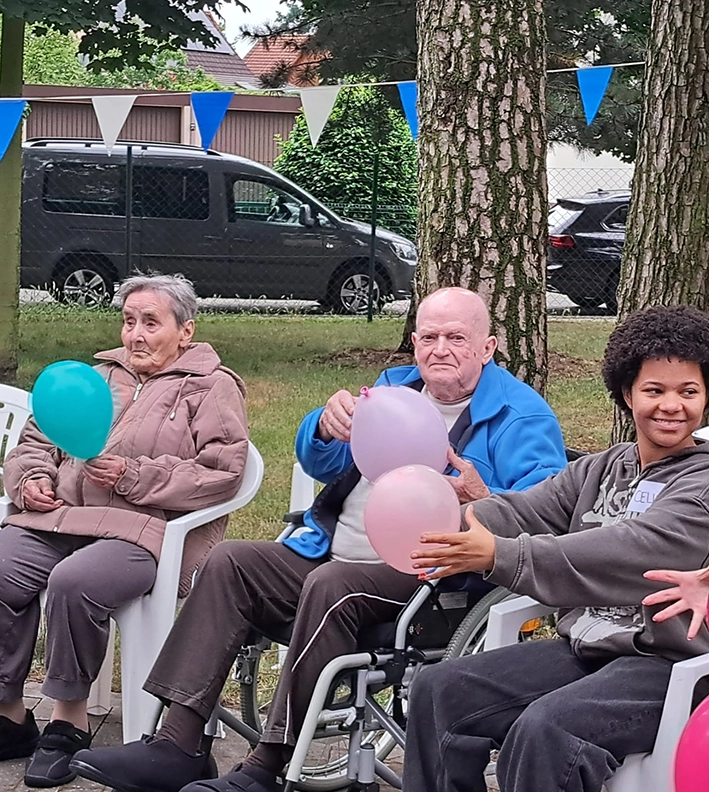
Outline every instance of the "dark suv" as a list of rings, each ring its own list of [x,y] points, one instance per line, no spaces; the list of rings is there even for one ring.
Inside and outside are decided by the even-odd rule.
[[[547,280],[549,288],[565,294],[575,303],[583,308],[597,308],[604,304],[609,313],[617,313],[617,291],[630,195],[630,191],[597,191],[578,197],[560,199],[549,213]]]
[[[118,143],[110,156],[100,140],[29,140],[24,147],[21,283],[23,287],[50,288],[60,300],[94,304],[110,300],[115,284],[133,270],[180,272],[193,281],[199,296],[288,298],[315,300],[340,313],[360,313],[367,309],[370,226],[341,218],[302,189],[269,168],[247,159],[186,146],[158,143]],[[396,233],[376,229],[374,300],[409,297],[417,258],[414,243]]]

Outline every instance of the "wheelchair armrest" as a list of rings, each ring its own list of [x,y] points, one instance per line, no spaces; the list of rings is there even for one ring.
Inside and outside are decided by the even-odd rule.
[[[517,642],[520,627],[528,620],[553,613],[557,609],[542,605],[529,597],[523,596],[494,605],[490,610],[484,647],[485,651],[511,645]]]
[[[419,609],[424,604],[440,581],[437,579],[422,584],[414,593],[396,620],[395,650],[404,650],[406,645],[406,639],[409,625]]]
[[[303,518],[307,510],[293,510],[295,511],[290,511],[283,516],[282,521],[288,524],[292,524],[296,526],[304,525],[304,521]]]

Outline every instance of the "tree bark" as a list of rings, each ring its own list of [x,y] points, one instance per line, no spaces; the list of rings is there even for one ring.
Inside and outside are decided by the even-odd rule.
[[[546,329],[545,274],[547,230],[545,96],[545,26],[541,0],[494,0],[478,5],[469,0],[418,0],[419,170],[419,259],[413,299],[401,345],[406,345],[415,322],[416,307],[424,296],[440,287],[454,285],[477,291],[489,306],[493,328],[499,339],[498,362],[543,393],[546,385]]]
[[[0,162],[0,260],[0,383],[10,383],[15,381],[17,370],[17,354],[19,331],[20,224],[22,176],[21,124],[20,124],[6,153]],[[21,97],[23,82],[24,21],[3,15],[0,45],[0,97]]]
[[[709,93],[707,81],[709,70],[709,3],[688,3],[684,0],[653,0],[651,37],[645,74],[643,115],[619,288],[619,318],[652,305],[688,304],[703,310],[709,310]],[[630,426],[617,413],[613,433],[613,442],[629,437]]]

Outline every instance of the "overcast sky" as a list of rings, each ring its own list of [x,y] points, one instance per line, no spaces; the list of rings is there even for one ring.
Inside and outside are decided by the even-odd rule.
[[[221,3],[220,10],[226,25],[226,35],[230,42],[234,42],[237,53],[242,56],[252,47],[252,42],[238,41],[239,30],[242,25],[253,26],[272,21],[279,10],[283,11],[286,8],[279,8],[281,0],[243,0],[250,9],[250,13],[245,13],[232,3]]]

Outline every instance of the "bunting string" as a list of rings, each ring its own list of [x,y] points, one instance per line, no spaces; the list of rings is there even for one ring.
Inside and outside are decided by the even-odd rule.
[[[93,106],[101,134],[109,154],[113,148],[136,101],[146,97],[165,96],[167,92],[157,91],[138,94],[76,95],[44,97],[0,98],[0,159],[2,159],[21,121],[28,103],[90,101]],[[416,80],[349,83],[343,83],[288,90],[282,92],[299,94],[305,119],[313,148],[317,145],[341,90],[347,88],[397,86],[405,115],[414,139],[418,136],[417,85]],[[576,72],[579,91],[587,123],[591,125],[598,112],[614,70],[618,68],[645,66],[643,61],[610,64],[600,64],[547,70],[548,74]],[[207,149],[212,143],[225,116],[234,95],[234,91],[204,92],[168,92],[175,97],[189,95],[193,112],[203,148]]]

